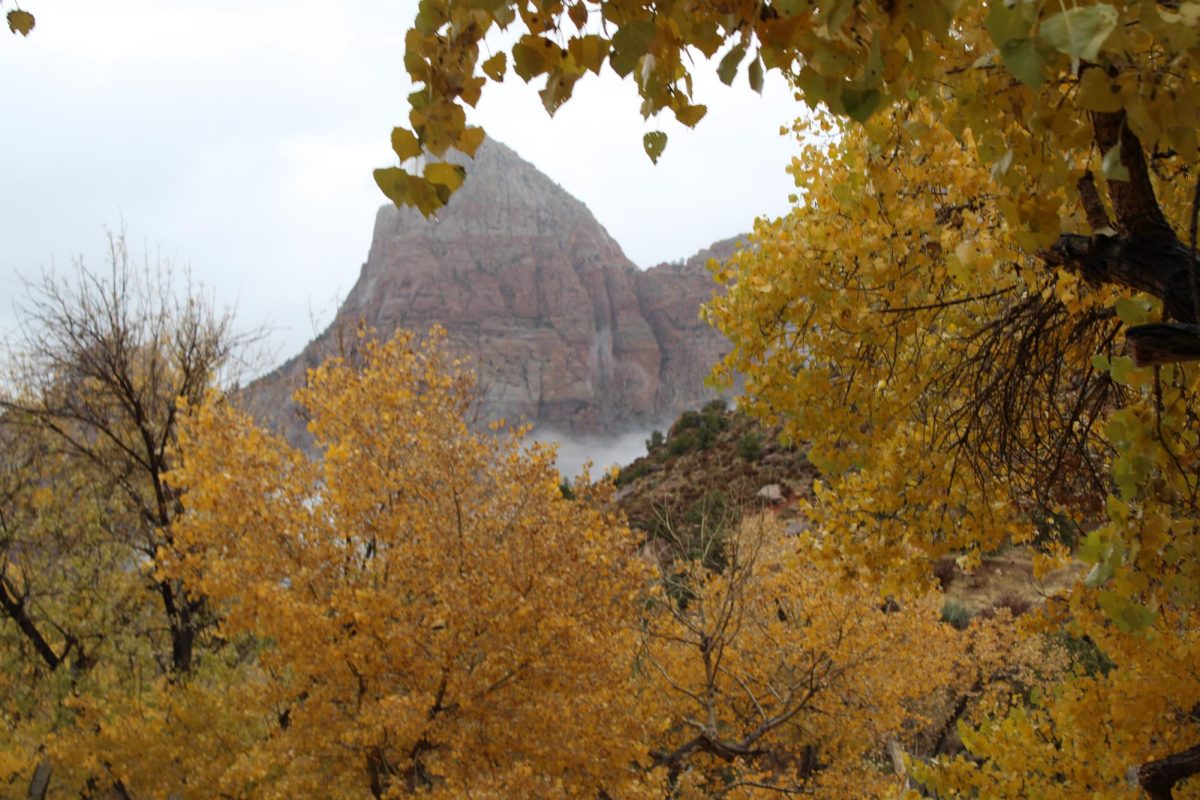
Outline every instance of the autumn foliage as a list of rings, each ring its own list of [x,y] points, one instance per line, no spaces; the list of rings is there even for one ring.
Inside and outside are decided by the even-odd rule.
[[[996,548],[1027,544],[1038,549],[1042,567],[1075,555],[1091,567],[1068,598],[1052,601],[1037,635],[1060,635],[1095,648],[1106,669],[1077,671],[1050,694],[1032,694],[963,735],[972,757],[923,765],[924,786],[945,796],[1170,796],[1200,769],[1195,663],[1197,591],[1197,360],[1200,356],[1200,269],[1197,265],[1197,56],[1200,52],[1200,11],[1195,3],[1125,1],[1072,3],[986,0],[919,2],[650,2],[643,0],[488,6],[452,1],[424,4],[408,36],[408,71],[423,88],[411,96],[410,128],[397,129],[392,140],[402,165],[376,172],[385,195],[428,213],[436,211],[463,179],[419,158],[455,147],[470,153],[481,132],[467,125],[465,109],[510,68],[526,82],[537,78],[549,113],[570,99],[575,83],[606,65],[635,84],[647,119],[667,110],[683,125],[696,125],[707,111],[694,91],[693,71],[711,66],[726,84],[743,72],[755,90],[769,71],[782,75],[811,110],[797,124],[802,151],[791,167],[798,185],[796,210],[781,220],[760,223],[752,246],[715,274],[727,291],[706,312],[735,345],[718,376],[746,378],[747,406],[803,441],[826,476],[810,509],[820,559],[833,571],[891,589],[912,585],[938,556],[956,555],[969,564]],[[515,43],[483,61],[480,48],[492,29],[517,28]],[[643,141],[652,160],[664,152],[666,133],[653,129]]]
[[[1027,0],[732,0],[622,0],[528,3],[427,0],[407,35],[405,66],[415,83],[408,124],[391,135],[400,164],[375,172],[387,197],[433,215],[465,181],[468,168],[439,159],[452,148],[471,155],[484,136],[466,117],[490,81],[537,78],[549,113],[570,100],[575,84],[606,65],[635,84],[647,119],[665,111],[692,127],[708,113],[692,84],[702,54],[725,84],[742,74],[754,90],[774,71],[808,104],[797,123],[796,206],[783,219],[758,223],[751,246],[713,272],[724,289],[703,312],[733,344],[715,379],[745,379],[745,408],[781,426],[822,471],[804,536],[788,539],[768,520],[752,520],[651,555],[612,513],[606,486],[580,481],[574,501],[562,498],[549,454],[504,428],[478,434],[466,424],[471,382],[433,339],[366,343],[362,370],[337,361],[316,370],[302,395],[323,460],[314,463],[254,426],[224,398],[187,383],[187,416],[176,452],[177,394],[150,393],[170,423],[150,428],[150,470],[141,469],[119,404],[105,407],[82,439],[59,413],[84,396],[56,380],[33,402],[6,401],[0,605],[5,614],[0,778],[44,797],[49,773],[66,794],[197,796],[784,797],[1193,797],[1200,766],[1200,533],[1200,270],[1197,266],[1200,3],[1138,1],[1050,3]],[[991,551],[1030,547],[1040,570],[1077,559],[1087,576],[1033,614],[943,625],[926,591],[932,564],[951,557],[969,569]],[[127,445],[114,474],[106,457],[76,458],[93,441]],[[642,143],[656,161],[668,142],[657,128]],[[168,344],[154,339],[136,347],[135,366]],[[516,33],[492,53],[486,37],[504,28]]]
[[[222,782],[232,790],[253,785],[262,796],[358,797],[421,790],[440,796],[594,796],[599,789],[624,797],[641,738],[630,658],[644,563],[636,558],[632,535],[592,500],[564,501],[549,450],[522,447],[515,431],[472,432],[466,422],[471,383],[444,354],[437,337],[427,346],[405,335],[384,344],[367,343],[362,372],[334,360],[317,370],[300,396],[323,458],[316,464],[215,399],[199,411],[184,429],[184,465],[171,479],[188,488],[186,520],[178,528],[179,555],[164,568],[186,579],[223,611],[223,635],[259,641],[254,668],[264,731]]]
[[[871,586],[849,586],[817,559],[809,541],[790,537],[771,518],[752,518],[734,527],[704,520],[700,543],[651,554],[612,511],[610,481],[576,480],[574,499],[563,498],[549,448],[523,444],[520,431],[469,427],[473,383],[434,330],[424,342],[405,332],[385,344],[362,338],[354,364],[334,359],[313,372],[300,397],[323,458],[314,461],[256,426],[217,391],[183,408],[169,485],[181,494],[183,510],[151,561],[137,567],[53,534],[57,498],[72,499],[80,489],[65,481],[39,489],[5,514],[23,530],[22,548],[8,551],[6,582],[45,566],[35,555],[87,565],[114,589],[106,602],[64,583],[61,603],[92,603],[95,628],[112,644],[57,679],[26,649],[19,626],[4,628],[15,648],[2,673],[7,687],[3,776],[8,786],[37,786],[38,775],[52,776],[46,797],[92,792],[177,797],[390,797],[414,793],[448,797],[765,797],[793,791],[825,797],[891,796],[905,784],[895,771],[904,753],[929,750],[922,733],[975,713],[982,703],[975,629],[964,635],[939,621],[938,601],[920,589],[885,600]],[[155,637],[135,620],[154,620],[155,606],[138,591],[147,582],[183,586],[215,619],[185,673],[153,660]],[[990,649],[1003,664],[1030,661]],[[14,485],[10,503],[26,496]]]
[[[705,526],[696,558],[675,561],[645,623],[646,646],[642,657],[650,695],[663,704],[662,731],[650,755],[666,772],[675,797],[768,796],[770,792],[794,791],[822,798],[893,796],[900,786],[886,759],[889,745],[911,748],[914,733],[932,723],[922,702],[945,686],[961,644],[954,629],[940,623],[937,605],[929,595],[885,602],[869,587],[850,588],[812,563],[812,553],[793,537],[784,537],[781,524],[769,516],[747,519],[736,529],[724,531]]]
[[[1103,168],[1099,152],[1078,154],[1079,194],[1062,194],[1051,247],[1039,248],[1016,207],[1027,184],[1006,185],[1007,164],[979,163],[987,138],[968,129],[957,133],[933,112],[934,103],[912,103],[867,126],[847,128],[834,142],[812,136],[792,168],[807,197],[787,218],[758,226],[756,244],[715,273],[729,288],[706,312],[735,342],[721,375],[745,374],[749,406],[804,442],[825,474],[809,511],[825,557],[849,572],[892,586],[912,581],[938,556],[955,553],[969,561],[997,548],[1024,543],[1039,549],[1042,569],[1073,555],[1091,565],[1086,580],[1049,606],[1040,634],[1058,631],[1096,645],[1111,669],[1068,677],[1052,692],[994,712],[962,737],[972,756],[920,770],[925,786],[947,796],[1027,797],[1136,796],[1139,767],[1143,787],[1152,788],[1159,759],[1177,753],[1186,764],[1163,779],[1166,795],[1187,771],[1199,734],[1194,714],[1200,688],[1189,668],[1196,654],[1195,465],[1197,371],[1181,362],[1138,369],[1127,342],[1165,317],[1178,296],[1138,292],[1144,285],[1101,280],[1086,261],[1062,261],[1060,252],[1101,222],[1087,218]],[[1152,182],[1166,218],[1183,231],[1191,188],[1156,167]],[[1118,188],[1113,214],[1126,213]]]

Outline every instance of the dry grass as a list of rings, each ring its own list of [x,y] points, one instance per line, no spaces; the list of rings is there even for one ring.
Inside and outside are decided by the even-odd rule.
[[[1018,607],[1028,608],[1040,606],[1047,597],[1063,593],[1086,573],[1086,566],[1080,562],[1073,562],[1066,567],[1052,572],[1039,580],[1034,576],[1032,553],[1025,548],[1013,548],[1002,555],[986,557],[973,573],[965,574],[959,571],[950,582],[945,594],[946,600],[960,604],[973,614],[989,609],[1004,606],[1014,610]]]

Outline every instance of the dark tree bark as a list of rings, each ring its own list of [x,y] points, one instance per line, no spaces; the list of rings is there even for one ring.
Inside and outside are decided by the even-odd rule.
[[[56,653],[26,609],[25,598],[17,596],[6,579],[0,576],[0,608],[7,617],[13,621],[41,659],[52,672],[61,665],[63,656]]]
[[[1152,800],[1173,800],[1173,789],[1176,784],[1200,772],[1200,744],[1189,749],[1142,765],[1137,772],[1138,783]]]
[[[1142,144],[1129,127],[1123,111],[1093,114],[1094,141],[1103,153],[1119,147],[1120,161],[1130,175],[1128,181],[1107,181],[1108,194],[1116,220],[1110,223],[1090,174],[1077,185],[1089,224],[1098,232],[1091,236],[1064,234],[1044,257],[1047,262],[1076,270],[1093,284],[1116,284],[1159,297],[1169,321],[1129,327],[1126,331],[1127,351],[1139,367],[1200,359],[1200,313],[1194,292],[1195,259],[1190,247],[1181,242],[1170,226],[1156,198]],[[1142,765],[1137,771],[1137,782],[1152,800],[1172,800],[1175,785],[1200,772],[1200,745]],[[1099,230],[1114,227],[1116,235]]]
[[[28,789],[27,796],[28,800],[44,800],[48,792],[52,771],[51,763],[47,760],[42,760],[36,767]]]
[[[1200,360],[1200,326],[1186,323],[1154,323],[1129,328],[1126,332],[1126,345],[1127,351],[1137,366],[1148,366],[1179,362]]]
[[[1129,127],[1124,111],[1093,113],[1093,127],[1095,140],[1101,152],[1105,153],[1118,146],[1121,162],[1129,174],[1129,181],[1108,181],[1108,191],[1115,215],[1117,231],[1124,237],[1151,238],[1158,236],[1174,241],[1175,236],[1156,198],[1142,144]]]
[[[1156,324],[1130,327],[1126,333],[1134,363],[1142,366],[1200,359],[1200,327],[1192,291],[1193,270],[1197,269],[1189,247],[1178,239],[1163,213],[1155,195],[1142,143],[1129,127],[1123,111],[1093,114],[1094,141],[1103,153],[1117,147],[1130,180],[1125,181],[1109,180],[1106,188],[1116,219],[1110,222],[1090,174],[1080,181],[1078,189],[1089,222],[1097,232],[1106,227],[1116,231],[1098,232],[1092,235],[1064,234],[1043,256],[1047,263],[1073,269],[1094,285],[1113,284],[1148,293],[1162,300],[1165,317],[1183,325]]]
[[[1181,322],[1196,323],[1190,292],[1190,255],[1186,247],[1173,236],[1168,239],[1158,235],[1146,237],[1064,234],[1043,257],[1048,264],[1065,266],[1077,271],[1093,285],[1115,284],[1150,294],[1161,299],[1168,317]]]

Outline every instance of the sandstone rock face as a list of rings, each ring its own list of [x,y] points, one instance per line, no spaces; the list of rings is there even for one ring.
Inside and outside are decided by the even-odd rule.
[[[642,311],[653,330],[661,355],[661,362],[657,402],[673,419],[681,411],[701,405],[715,395],[703,383],[711,369],[730,349],[727,339],[700,318],[699,310],[717,288],[706,266],[710,259],[728,260],[737,248],[739,237],[718,241],[681,264],[664,264],[636,273],[637,291]]]
[[[413,210],[384,206],[378,213],[368,260],[332,325],[299,355],[247,388],[246,401],[251,413],[295,441],[302,440],[303,424],[288,400],[310,368],[353,341],[360,320],[385,338],[401,327],[423,333],[436,323],[444,327],[454,349],[470,359],[480,378],[482,419],[503,418],[576,434],[605,434],[647,426],[713,398],[702,382],[712,364],[729,349],[726,340],[699,320],[699,307],[716,286],[704,268],[708,255],[727,256],[732,250],[732,239],[681,264],[637,270],[585,206],[502,144],[490,141],[481,146],[465,185],[435,220],[426,220]]]

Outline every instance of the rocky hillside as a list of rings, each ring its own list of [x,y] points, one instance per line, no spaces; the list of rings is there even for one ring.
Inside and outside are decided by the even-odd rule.
[[[428,221],[414,211],[385,205],[378,213],[368,258],[331,326],[297,356],[248,388],[247,404],[257,417],[299,441],[303,427],[290,403],[290,394],[303,382],[306,370],[344,347],[361,321],[386,338],[399,326],[423,333],[436,323],[446,328],[454,349],[471,359],[481,379],[481,419],[508,418],[572,434],[606,434],[651,425],[714,397],[702,382],[709,369],[727,350],[727,341],[698,318],[699,307],[715,287],[704,266],[709,257],[729,257],[735,240],[722,241],[685,262],[638,270],[583,204],[502,144],[490,141],[481,146],[467,182],[437,218]]]
[[[799,501],[813,499],[813,482],[820,475],[807,459],[804,448],[781,444],[779,428],[769,427],[716,401],[696,410],[685,411],[664,433],[656,432],[647,443],[647,454],[625,466],[618,473],[616,503],[634,528],[645,534],[648,551],[664,565],[680,555],[679,549],[698,539],[701,526],[716,527],[734,524],[743,517],[769,511],[784,522],[787,533],[806,536],[810,523],[798,507]],[[1087,570],[1080,561],[1036,577],[1033,565],[1034,546],[1020,546],[984,554],[976,568],[965,571],[954,557],[946,557],[931,566],[931,581],[944,591],[944,620],[962,628],[975,616],[990,616],[1003,607],[1015,617],[1043,604],[1048,597],[1066,592]]]
[[[799,533],[805,524],[796,511],[797,500],[812,497],[812,484],[817,475],[803,449],[781,444],[778,428],[767,427],[747,415],[727,409],[719,399],[699,409],[686,411],[663,433],[656,431],[647,442],[647,454],[622,468],[617,477],[617,502],[632,526],[654,538],[697,526],[702,520],[731,522],[748,513],[769,510],[787,520],[791,531]]]

